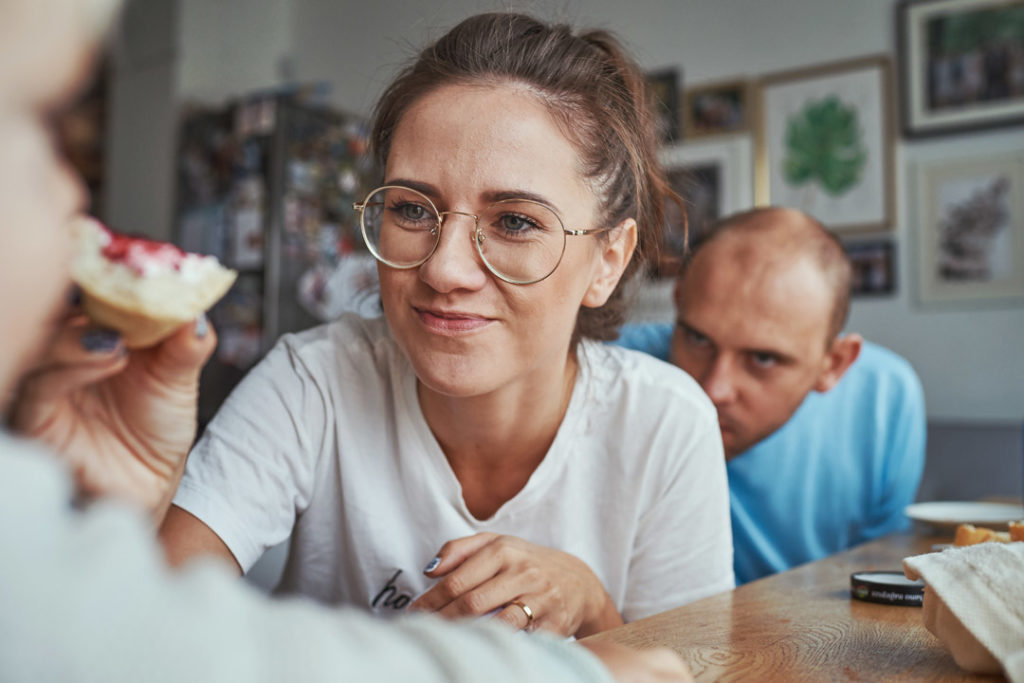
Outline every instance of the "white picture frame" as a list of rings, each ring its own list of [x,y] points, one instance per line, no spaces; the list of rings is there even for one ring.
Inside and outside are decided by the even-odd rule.
[[[659,151],[659,158],[670,185],[687,203],[689,238],[691,244],[715,221],[724,216],[753,207],[753,141],[748,134],[688,142],[664,147]],[[674,204],[666,207],[665,245],[676,258],[682,255],[682,216],[677,216]]]
[[[707,168],[716,169],[717,183],[714,203],[709,213],[703,218],[713,220],[754,207],[753,178],[753,140],[749,134],[710,138],[666,146],[659,151],[659,159],[673,188],[687,200],[687,187],[678,187],[681,179],[697,180],[695,173]],[[653,277],[642,281],[633,303],[629,318],[631,322],[667,322],[674,319],[674,309],[671,295],[675,271],[670,268],[655,269]],[[691,243],[704,226],[695,225],[696,221],[691,212]],[[666,241],[670,243],[673,233],[680,229],[672,226],[670,217],[666,229]],[[677,263],[681,254],[675,252],[671,261]]]
[[[759,81],[760,122],[758,126],[756,204],[788,207],[805,211],[836,233],[875,232],[891,229],[895,212],[893,184],[893,118],[891,110],[891,70],[889,56],[878,55],[769,75]]]
[[[1024,305],[1024,150],[1008,154],[919,162],[912,167],[911,176],[914,180],[917,269],[917,298],[922,305],[955,303],[970,304],[982,302]]]
[[[753,142],[750,135],[735,135],[712,138],[663,147],[659,153],[659,159],[666,172],[681,168],[690,168],[701,165],[716,165],[722,169],[722,182],[718,205],[719,217],[751,208],[754,204],[753,181]]]

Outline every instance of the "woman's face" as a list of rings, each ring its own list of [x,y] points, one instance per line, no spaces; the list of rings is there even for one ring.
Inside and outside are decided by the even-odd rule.
[[[82,203],[80,184],[54,150],[49,133],[36,115],[0,113],[0,219],[0,286],[4,290],[0,300],[0,344],[4,352],[0,364],[0,405],[16,373],[24,367],[47,333],[67,291],[70,256],[69,220]]]
[[[450,396],[478,396],[521,381],[527,387],[564,370],[579,305],[601,306],[610,294],[602,237],[588,236],[567,237],[563,260],[549,278],[530,285],[511,285],[492,275],[481,261],[472,239],[474,219],[461,215],[445,216],[438,248],[423,265],[404,271],[379,265],[383,308],[394,337],[409,357],[421,382],[429,389]],[[513,85],[490,86],[446,85],[424,96],[405,112],[394,133],[385,171],[385,183],[422,188],[440,211],[480,212],[500,195],[535,195],[557,211],[567,229],[597,228],[597,200],[580,174],[576,152],[543,106],[527,89]]]

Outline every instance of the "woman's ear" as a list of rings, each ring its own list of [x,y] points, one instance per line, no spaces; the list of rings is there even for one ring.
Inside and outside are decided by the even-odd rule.
[[[634,219],[628,218],[610,231],[607,239],[598,238],[601,252],[596,263],[591,282],[582,300],[582,305],[591,308],[597,308],[604,305],[614,290],[633,255],[637,244],[637,225]]]

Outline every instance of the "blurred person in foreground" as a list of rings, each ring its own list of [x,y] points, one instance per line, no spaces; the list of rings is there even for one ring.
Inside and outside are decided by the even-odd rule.
[[[0,253],[0,410],[5,409],[15,384],[29,367],[34,390],[49,391],[48,383],[76,384],[77,390],[58,410],[64,428],[61,445],[78,454],[75,444],[92,443],[91,458],[66,465],[45,448],[0,432],[0,544],[5,550],[0,566],[0,678],[6,681],[508,680],[604,681],[615,675],[627,680],[688,680],[677,656],[665,650],[642,653],[608,644],[570,645],[544,635],[527,636],[495,624],[451,624],[423,615],[388,624],[352,610],[328,610],[300,600],[271,602],[236,580],[219,565],[198,563],[177,573],[167,568],[153,534],[152,523],[123,503],[90,494],[132,488],[116,478],[106,446],[142,437],[187,446],[194,436],[198,371],[216,343],[204,319],[187,325],[156,349],[127,353],[107,331],[91,329],[84,320],[64,318],[70,248],[67,225],[84,200],[79,184],[55,150],[46,121],[70,100],[87,75],[98,38],[117,9],[109,0],[9,0],[0,6]],[[58,320],[65,331],[44,356],[38,351]],[[76,373],[61,372],[65,364],[75,365]]]
[[[780,208],[759,208],[725,218],[694,246],[675,285],[676,324],[627,325],[617,343],[667,360],[692,374],[715,404],[727,461],[736,577],[739,584],[819,558],[908,526],[903,508],[913,501],[922,473],[925,454],[925,415],[922,389],[914,371],[904,359],[854,333],[842,334],[849,313],[851,267],[840,242],[817,221],[798,211]]]

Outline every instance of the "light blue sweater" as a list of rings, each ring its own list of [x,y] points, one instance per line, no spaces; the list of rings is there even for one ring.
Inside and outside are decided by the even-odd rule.
[[[787,423],[774,433],[727,463],[734,542],[734,563],[737,583],[743,583],[814,560],[908,526],[903,508],[913,501],[923,470],[925,454],[925,415],[923,393],[915,372],[903,358],[875,344],[865,343],[859,358],[829,393],[811,392]],[[626,325],[617,343],[668,360],[673,324]]]

